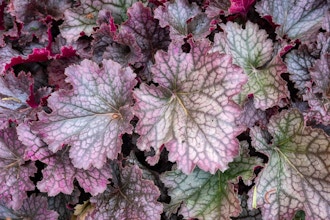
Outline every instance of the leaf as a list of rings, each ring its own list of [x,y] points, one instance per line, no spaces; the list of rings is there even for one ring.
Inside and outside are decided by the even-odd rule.
[[[305,92],[306,86],[306,82],[308,82],[312,79],[309,73],[309,69],[313,64],[315,60],[308,50],[307,46],[306,45],[302,45],[298,50],[293,50],[286,55],[285,63],[286,63],[288,69],[290,80],[291,80],[295,83],[295,87],[301,91],[303,93]]]
[[[83,33],[88,36],[92,35],[93,28],[97,26],[96,22],[98,17],[99,11],[104,10],[109,10],[116,23],[119,24],[127,19],[126,10],[137,0],[80,0],[81,4],[77,7],[68,9],[64,12],[64,22],[61,26],[60,29],[63,37],[69,42],[75,41],[79,38],[81,33]]]
[[[83,204],[79,204],[75,206],[75,208],[74,215],[77,216],[77,219],[81,219],[84,220],[87,216],[89,214],[93,212],[95,208],[94,205],[91,204],[90,201],[84,201],[84,203]]]
[[[101,220],[114,219],[156,219],[154,220],[160,219],[160,216],[163,211],[163,205],[156,200],[160,195],[158,188],[150,181],[142,179],[142,172],[136,165],[135,166],[123,168],[120,173],[120,184],[113,187],[109,185],[107,190],[103,193],[90,199],[90,201],[95,207],[94,212],[87,217],[86,220],[90,220],[97,219]]]
[[[238,125],[243,125],[250,128],[256,125],[259,125],[260,127],[264,126],[268,123],[267,118],[266,112],[255,108],[253,103],[253,99],[248,99],[248,101],[244,104],[242,113],[236,120]]]
[[[186,220],[195,218],[207,220],[210,219],[230,219],[230,216],[238,216],[241,211],[238,198],[233,185],[230,181],[236,182],[239,176],[243,176],[244,181],[250,180],[253,176],[253,169],[256,165],[260,164],[260,160],[253,158],[249,158],[248,155],[246,146],[242,146],[242,150],[241,155],[229,164],[229,168],[223,173],[219,171],[213,175],[209,173],[196,168],[191,174],[187,175],[178,170],[167,172],[160,177],[168,189],[168,192],[171,197],[171,202],[166,207],[167,214],[176,213],[182,214]]]
[[[255,0],[231,0],[231,5],[229,9],[229,12],[232,14],[239,13],[245,16],[246,16],[251,6],[254,4]]]
[[[273,45],[272,41],[268,37],[266,31],[262,29],[259,29],[258,25],[248,21],[245,25],[245,30],[237,23],[229,22],[224,26],[223,24],[222,26],[225,30],[227,37],[227,41],[233,57],[235,63],[241,67],[247,72],[254,70],[263,66],[272,59],[273,51]]]
[[[309,103],[310,109],[306,116],[310,119],[315,120],[317,123],[321,123],[325,125],[330,125],[330,89],[329,85],[330,81],[330,64],[329,66],[330,58],[330,54],[323,54],[320,59],[315,61],[315,65],[310,69],[310,73],[312,80],[313,84],[309,83],[308,85],[308,89],[306,93],[302,98]]]
[[[286,1],[278,0],[272,1],[261,1],[256,4],[256,10],[263,16],[270,15],[275,23],[281,25],[276,29],[277,34],[283,37],[286,35],[293,40],[295,39],[299,39],[303,40],[308,39],[312,39],[313,34],[318,31],[322,24],[324,13],[327,8],[327,1],[321,0],[290,0]]]
[[[255,108],[263,110],[280,104],[281,99],[288,97],[289,93],[285,82],[280,75],[286,71],[286,68],[279,56],[273,56],[273,44],[271,40],[267,39],[267,35],[265,30],[260,30],[257,24],[254,24],[248,21],[244,29],[236,23],[230,22],[222,26],[224,28],[227,35],[227,41],[235,63],[242,67],[249,78],[247,83],[244,87],[242,92],[239,96],[235,98],[239,104],[243,104],[246,99],[247,95],[253,94]]]
[[[152,59],[157,50],[161,49],[166,50],[170,42],[169,33],[168,28],[161,28],[158,23],[160,23],[155,19],[154,19],[151,11],[149,7],[144,7],[141,2],[136,2],[132,7],[127,10],[128,16],[127,21],[122,24],[119,29],[119,34],[115,37],[119,39],[124,39],[127,35],[131,35],[136,43],[139,47],[144,59],[141,59],[144,61]]]
[[[249,209],[248,204],[248,198],[249,198],[246,193],[241,194],[243,195],[238,195],[239,198],[241,202],[241,205],[242,211],[238,217],[231,217],[232,220],[247,220],[245,219],[252,220],[262,220],[262,218],[261,211],[258,209]]]
[[[0,48],[0,75],[2,75],[6,72],[5,71],[9,69],[9,63],[11,62],[12,58],[19,55],[19,52],[13,49],[12,49],[11,45],[7,45],[7,46]]]
[[[263,217],[278,219],[291,219],[298,210],[304,210],[306,214],[306,220],[313,219],[326,219],[330,217],[329,205],[330,191],[329,159],[330,155],[330,137],[326,135],[324,131],[306,126],[302,116],[297,109],[292,109],[288,111],[283,111],[278,115],[272,117],[268,126],[269,134],[274,137],[270,142],[262,136],[263,131],[258,127],[251,128],[252,145],[259,151],[266,154],[269,158],[269,162],[257,177],[255,188],[256,193],[252,196],[250,191],[250,204],[253,196],[256,201],[256,205],[261,208]]]
[[[108,180],[111,176],[110,170],[105,166],[100,169],[96,169],[93,167],[87,170],[81,169],[76,169],[72,164],[68,154],[64,151],[60,152],[53,156],[47,161],[47,167],[42,170],[43,179],[37,183],[38,189],[42,192],[47,192],[49,196],[55,196],[61,192],[65,194],[71,194],[74,188],[74,179],[76,179],[85,192],[91,193],[92,195],[96,195],[103,192],[106,188],[109,181]]]
[[[230,0],[212,0],[214,1],[210,1],[208,7],[207,7],[205,12],[209,18],[212,18],[217,17],[221,14],[225,14],[226,15],[228,14],[228,10],[230,6],[231,3]]]
[[[11,209],[17,210],[21,208],[23,204],[23,202],[27,197],[26,191],[30,190],[34,190],[34,185],[30,179],[30,176],[34,176],[37,170],[34,164],[24,161],[24,154],[26,147],[18,140],[15,126],[0,130],[0,195],[0,202],[4,204]]]
[[[160,27],[170,26],[170,36],[172,40],[181,40],[187,36],[188,34],[192,34],[195,39],[205,38],[209,33],[208,29],[210,25],[211,19],[207,18],[206,14],[202,13],[196,3],[191,4],[186,0],[179,0],[171,2],[165,2],[164,6],[160,6],[154,10],[154,17],[159,20]]]
[[[57,220],[59,216],[58,213],[52,210],[48,210],[47,207],[47,198],[45,197],[39,196],[35,196],[35,194],[31,195],[28,199],[24,200],[22,207],[18,210],[9,209],[4,206],[4,205],[0,203],[0,218],[3,219],[40,219]]]
[[[48,208],[52,210],[54,210],[59,213],[59,215],[58,220],[67,220],[71,218],[73,214],[73,209],[70,207],[72,207],[79,202],[80,191],[76,186],[75,188],[71,194],[72,195],[68,195],[61,193],[53,197],[48,197]]]
[[[74,166],[77,168],[89,169],[91,165],[101,169],[107,158],[115,159],[120,151],[122,143],[121,134],[132,132],[132,125],[129,123],[133,116],[131,112],[130,107],[132,101],[131,94],[132,90],[136,83],[135,76],[130,68],[122,68],[119,64],[109,60],[103,62],[103,67],[99,68],[97,64],[85,59],[80,65],[73,65],[68,67],[65,72],[68,77],[66,81],[72,84],[74,90],[68,91],[60,90],[52,94],[48,100],[48,104],[52,111],[51,115],[43,112],[38,115],[40,120],[32,124],[32,131],[39,135],[48,144],[49,149],[56,153],[59,150],[66,144],[71,146],[70,151],[70,157]]]
[[[152,68],[154,79],[160,86],[149,86],[142,84],[139,89],[134,90],[134,95],[136,99],[135,114],[139,119],[136,130],[140,137],[137,142],[138,149],[150,151],[150,147],[154,147],[156,154],[154,158],[149,158],[149,162],[153,164],[158,161],[161,147],[164,143],[169,152],[169,160],[177,162],[178,168],[189,174],[197,164],[204,171],[215,173],[217,169],[225,170],[228,164],[238,153],[238,143],[236,137],[243,129],[235,125],[235,118],[240,114],[240,109],[232,102],[231,97],[239,92],[241,85],[246,82],[241,70],[232,64],[229,56],[216,54],[206,54],[210,48],[207,40],[194,43],[190,42],[191,48],[190,53],[184,53],[173,43],[167,52],[159,51],[155,57],[156,63]]]

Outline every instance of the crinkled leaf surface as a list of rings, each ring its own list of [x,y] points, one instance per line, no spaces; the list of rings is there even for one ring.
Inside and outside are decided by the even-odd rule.
[[[257,24],[254,24],[248,21],[244,29],[236,23],[228,22],[224,27],[227,34],[227,41],[235,63],[242,67],[249,78],[247,83],[244,87],[243,91],[236,100],[236,101],[241,104],[246,100],[247,95],[252,94],[254,95],[254,103],[255,107],[264,110],[279,104],[281,99],[286,98],[289,94],[286,86],[286,82],[281,78],[281,74],[286,71],[286,67],[282,62],[280,57],[276,56],[273,57],[273,44],[271,40],[267,39],[267,35],[265,30],[260,30]]]
[[[128,35],[131,35],[140,49],[144,57],[144,61],[151,59],[158,49],[166,50],[170,42],[169,33],[168,28],[160,28],[158,20],[154,19],[151,11],[149,7],[144,7],[141,2],[137,2],[127,11],[128,15],[128,20],[121,25],[119,31],[119,35],[116,37],[120,39],[124,38]]]
[[[115,159],[120,151],[122,143],[121,135],[125,133],[132,133],[132,127],[129,122],[133,116],[130,109],[132,88],[136,85],[135,76],[129,68],[122,68],[119,64],[109,60],[103,62],[103,67],[99,68],[97,64],[88,60],[83,60],[80,65],[73,65],[67,68],[65,73],[68,77],[66,81],[72,84],[74,90],[68,91],[60,90],[52,94],[48,101],[48,105],[53,110],[51,114],[42,113],[38,115],[40,120],[32,125],[32,129],[49,145],[49,149],[56,153],[65,144],[71,145],[70,152],[70,157],[75,167],[87,169],[92,165],[98,168],[102,167],[106,160],[106,158]]]
[[[4,129],[0,130],[0,201],[8,207],[16,210],[20,209],[24,201],[27,197],[26,191],[34,189],[34,185],[29,177],[34,175],[38,171],[33,163],[24,161],[24,154],[26,147],[18,140],[15,126]]]
[[[54,196],[61,192],[65,194],[71,194],[74,188],[73,182],[75,178],[81,187],[87,192],[96,195],[102,192],[107,188],[108,180],[111,176],[108,166],[103,166],[100,170],[92,167],[87,170],[75,168],[72,164],[68,154],[64,151],[60,151],[53,155],[47,162],[47,167],[42,170],[43,179],[37,183],[38,189],[42,192],[47,192],[49,196]]]
[[[59,214],[58,213],[52,210],[48,210],[47,207],[47,198],[42,196],[37,196],[33,195],[28,198],[29,199],[24,200],[22,207],[18,210],[9,209],[0,203],[0,218],[3,219],[33,219],[40,220],[38,219],[57,220],[59,216]]]
[[[303,93],[306,88],[306,82],[310,81],[311,77],[309,73],[309,69],[313,64],[315,60],[316,59],[312,56],[311,56],[306,45],[302,45],[298,50],[293,50],[286,55],[285,63],[287,64],[287,68],[289,73],[290,73],[290,80],[291,80],[295,83],[295,87],[301,91]]]
[[[206,14],[201,12],[200,8],[194,3],[190,4],[188,0],[179,0],[171,2],[167,2],[162,6],[158,7],[154,12],[155,13],[154,17],[159,20],[161,27],[170,26],[170,35],[172,40],[178,39],[181,40],[189,34],[191,33],[196,38],[200,37],[201,38],[206,36],[209,34],[208,30],[211,20],[207,18]]]
[[[262,16],[271,15],[272,19],[275,23],[280,25],[277,29],[277,33],[282,37],[285,35],[292,39],[310,39],[314,32],[321,28],[324,13],[327,8],[327,0],[286,0],[288,1],[280,0],[274,0],[272,1],[268,0],[266,1],[261,1],[256,4],[256,9]]]
[[[137,143],[138,148],[142,150],[149,150],[152,146],[157,153],[151,163],[157,162],[161,147],[164,143],[169,152],[169,159],[178,163],[178,168],[189,174],[197,164],[201,169],[215,173],[217,169],[225,170],[228,164],[238,153],[238,143],[236,136],[243,130],[235,125],[235,119],[241,111],[230,98],[239,92],[241,86],[246,79],[240,68],[232,65],[230,57],[216,53],[207,54],[210,47],[208,41],[191,43],[191,53],[185,53],[177,46],[172,43],[168,53],[159,50],[155,57],[156,63],[152,70],[155,82],[159,83],[159,86],[149,86],[142,84],[140,88],[134,91],[136,100],[135,113],[139,120],[135,130],[141,135]]]
[[[228,14],[228,10],[230,6],[231,3],[230,0],[212,0],[214,1],[209,1],[209,3],[208,7],[207,7],[205,12],[207,15],[207,16],[211,18],[219,16],[221,14]]]
[[[259,109],[256,109],[254,106],[253,99],[248,99],[248,101],[244,104],[242,113],[237,119],[237,123],[240,124],[244,125],[247,127],[252,127],[256,125],[263,126],[264,126],[268,123],[267,118],[266,112]]]
[[[119,182],[113,187],[108,185],[108,189],[103,193],[90,199],[91,203],[96,205],[94,212],[87,217],[86,220],[92,220],[96,219],[100,220],[117,219],[130,219],[134,220],[145,219],[152,219],[156,220],[160,218],[163,211],[163,205],[156,201],[160,194],[159,190],[151,181],[142,179],[142,172],[136,164],[135,166],[123,168],[120,173]]]
[[[231,0],[231,4],[229,10],[229,12],[233,14],[236,13],[241,13],[242,15],[246,15],[252,5],[254,4],[255,0]]]
[[[252,143],[256,149],[268,155],[269,161],[267,165],[258,176],[255,188],[255,193],[250,192],[250,205],[254,195],[256,206],[261,207],[263,217],[273,219],[292,219],[296,211],[301,210],[305,211],[307,220],[316,219],[329,219],[330,213],[330,137],[326,135],[324,131],[306,126],[302,116],[298,110],[294,109],[289,111],[284,111],[277,115],[272,117],[268,126],[269,134],[274,137],[271,142],[261,134],[264,132],[258,127],[251,128]]]
[[[88,36],[93,33],[93,28],[97,26],[96,22],[98,17],[99,11],[104,10],[109,10],[116,23],[119,24],[127,19],[126,10],[137,0],[80,0],[81,4],[77,7],[68,9],[64,12],[64,22],[61,27],[61,32],[63,36],[70,42],[77,40],[82,32]]]
[[[24,109],[29,108],[27,101],[29,99],[30,91],[30,86],[33,85],[33,80],[30,74],[26,74],[22,72],[16,77],[14,72],[9,71],[6,75],[0,77],[0,127],[4,127],[8,126],[8,119],[14,120],[19,119],[24,115],[26,115],[26,111],[22,111]],[[19,112],[20,109],[22,113]]]
[[[207,220],[210,219],[230,219],[230,216],[238,216],[241,211],[238,198],[233,186],[233,185],[227,181],[235,180],[239,176],[243,176],[243,179],[248,180],[253,176],[253,168],[261,162],[255,158],[249,158],[247,152],[247,148],[242,145],[242,154],[229,164],[229,168],[223,174],[219,171],[213,175],[209,173],[196,168],[191,174],[187,175],[178,170],[167,172],[162,175],[161,179],[167,188],[169,188],[168,192],[171,197],[171,203],[165,207],[166,214],[177,213],[179,208],[179,213],[183,215],[185,219],[190,219],[195,218]]]
[[[309,107],[310,105],[310,110],[307,115],[309,119],[310,118],[315,120],[319,123],[326,125],[330,125],[330,85],[329,87],[330,79],[330,54],[323,54],[320,59],[316,61],[314,66],[310,69],[310,73],[312,80],[313,84],[309,83],[308,85],[309,87],[305,95],[303,96],[304,100],[308,101]]]

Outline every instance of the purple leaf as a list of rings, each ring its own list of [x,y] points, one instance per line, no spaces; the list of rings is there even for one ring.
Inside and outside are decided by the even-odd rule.
[[[37,183],[38,189],[42,192],[47,192],[49,196],[55,196],[61,192],[65,194],[71,194],[74,188],[73,182],[76,178],[81,187],[87,192],[93,195],[97,195],[105,190],[108,183],[108,180],[111,176],[109,169],[105,166],[100,169],[91,168],[87,170],[75,168],[72,164],[68,154],[64,151],[60,151],[53,155],[47,162],[47,167],[42,170],[43,179]]]
[[[24,200],[22,207],[18,210],[15,210],[9,209],[4,206],[0,203],[0,218],[3,219],[33,219],[40,220],[38,219],[57,220],[59,216],[57,212],[50,210],[47,209],[47,198],[45,197],[32,195],[28,199]]]
[[[232,14],[239,13],[245,16],[246,16],[251,6],[254,4],[255,0],[231,0],[231,5],[229,9],[229,12]]]
[[[117,24],[119,24],[127,19],[126,10],[137,0],[82,0],[80,5],[75,8],[71,8],[67,9],[64,13],[65,16],[64,21],[60,28],[63,37],[70,43],[77,40],[82,34],[89,36],[92,34],[94,28],[98,26],[97,21],[98,15],[100,10],[106,10],[110,11],[112,16]]]
[[[238,107],[230,98],[239,92],[241,86],[246,80],[240,68],[232,65],[230,57],[216,53],[208,54],[210,47],[208,41],[191,43],[191,53],[184,53],[174,43],[170,47],[168,53],[160,51],[155,55],[156,64],[152,68],[155,82],[159,83],[159,86],[148,86],[143,84],[134,91],[136,100],[135,113],[139,120],[135,130],[142,136],[138,139],[137,145],[140,150],[149,150],[152,146],[156,152],[155,157],[148,160],[153,164],[158,161],[160,150],[163,143],[169,151],[169,159],[178,163],[178,168],[189,174],[197,164],[201,169],[215,173],[218,169],[225,170],[228,164],[238,153],[238,142],[235,137],[243,130],[235,125],[235,118],[241,113]]]
[[[255,108],[253,103],[253,99],[248,99],[248,101],[244,104],[242,113],[236,120],[238,124],[243,125],[250,128],[256,125],[260,125],[258,126],[263,127],[268,123],[267,119],[266,112]]]
[[[321,123],[325,125],[330,125],[330,105],[329,107],[330,102],[329,100],[330,88],[329,83],[330,85],[330,54],[323,54],[319,60],[316,60],[315,65],[310,69],[310,73],[312,80],[313,84],[309,83],[308,85],[309,87],[306,93],[303,97],[306,102],[307,100],[311,110],[307,113],[307,118],[316,120],[316,122]]]
[[[198,6],[194,3],[190,4],[187,0],[179,0],[172,2],[167,2],[162,6],[158,7],[154,12],[155,13],[154,17],[159,20],[161,28],[162,27],[170,26],[170,36],[172,40],[181,40],[189,34],[193,34],[193,38],[197,39],[206,37],[209,33],[208,29],[210,25],[211,19],[207,18],[206,14],[201,11]]]
[[[59,215],[58,220],[67,220],[71,218],[73,213],[73,208],[70,208],[70,206],[73,206],[79,202],[79,200],[80,190],[77,188],[76,187],[71,195],[68,195],[61,193],[54,197],[48,197],[48,208],[52,210],[54,210],[59,213]]]
[[[298,50],[293,50],[286,55],[285,63],[287,64],[287,68],[289,73],[290,73],[290,80],[291,80],[295,83],[295,87],[300,90],[301,93],[305,93],[306,85],[306,83],[310,81],[311,77],[309,73],[309,69],[313,64],[315,60],[308,50],[307,46],[306,45],[302,45]]]
[[[209,3],[208,7],[207,7],[205,12],[209,18],[212,18],[220,16],[222,14],[228,15],[228,10],[230,6],[230,0],[211,0],[213,1],[209,1]]]
[[[263,16],[270,15],[275,23],[280,25],[276,31],[280,37],[284,37],[286,35],[292,39],[308,40],[312,40],[315,35],[314,33],[318,31],[321,27],[324,14],[327,9],[327,1],[323,0],[290,0],[286,1],[280,0],[275,0],[271,1],[261,1],[256,4],[256,10]]]
[[[119,64],[109,60],[103,62],[103,67],[99,68],[97,64],[85,59],[80,65],[73,65],[66,68],[65,74],[69,77],[65,80],[73,85],[73,91],[68,91],[60,90],[52,94],[48,100],[48,105],[53,110],[51,114],[42,113],[38,115],[40,120],[32,125],[33,130],[49,145],[49,149],[56,153],[65,144],[71,145],[70,152],[70,157],[75,167],[80,168],[89,169],[91,165],[101,169],[107,158],[115,159],[120,151],[122,143],[121,135],[132,132],[132,125],[129,123],[133,116],[131,112],[130,107],[132,100],[131,96],[132,90],[136,83],[135,76],[129,68],[122,68]]]
[[[252,145],[259,151],[266,154],[270,159],[267,165],[258,176],[254,190],[254,192],[250,191],[250,197],[249,202],[254,207],[261,207],[263,217],[273,219],[292,219],[296,211],[301,210],[305,211],[306,216],[306,220],[319,219],[328,219],[330,216],[329,202],[330,194],[330,138],[324,131],[306,126],[302,116],[297,109],[292,109],[288,111],[283,111],[279,114],[272,117],[268,126],[268,132],[274,138],[270,141],[261,134],[266,132],[257,127],[251,128]]]
[[[128,15],[128,20],[120,26],[119,33],[116,37],[118,39],[124,39],[128,35],[132,36],[135,42],[139,47],[142,54],[144,58],[144,61],[152,59],[157,50],[161,49],[166,50],[170,42],[169,33],[168,28],[161,28],[158,24],[158,20],[154,19],[151,11],[149,7],[144,7],[141,2],[137,2],[127,11]]]
[[[4,129],[0,130],[0,194],[0,199],[1,203],[6,204],[7,207],[16,210],[20,209],[24,201],[27,197],[26,191],[34,189],[34,185],[29,177],[34,175],[37,171],[37,170],[33,163],[24,161],[24,156],[26,147],[18,140],[15,127],[11,127]]]
[[[156,200],[160,195],[158,188],[151,181],[142,179],[142,172],[135,164],[135,166],[123,168],[120,175],[121,184],[113,186],[113,187],[109,185],[107,190],[103,193],[90,199],[90,202],[95,205],[95,210],[85,220],[92,220],[96,219],[100,220],[115,219],[149,219],[160,220],[160,216],[163,211],[163,205]]]

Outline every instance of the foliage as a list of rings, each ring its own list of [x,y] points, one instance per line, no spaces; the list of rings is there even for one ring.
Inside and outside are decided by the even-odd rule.
[[[151,0],[147,1],[127,0],[77,0],[43,1],[7,0],[0,3],[0,219],[131,219],[135,220],[162,219],[330,219],[330,9],[328,0],[201,0]]]

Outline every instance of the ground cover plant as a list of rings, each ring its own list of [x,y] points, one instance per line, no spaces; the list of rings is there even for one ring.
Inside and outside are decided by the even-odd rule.
[[[161,0],[138,1],[134,0],[0,0],[0,219],[98,219],[161,220],[198,219],[202,220],[228,219],[330,219],[330,9],[328,0],[175,0],[171,1]]]

